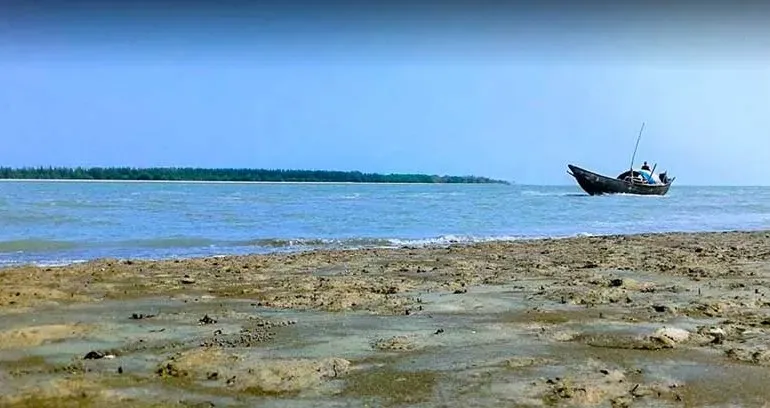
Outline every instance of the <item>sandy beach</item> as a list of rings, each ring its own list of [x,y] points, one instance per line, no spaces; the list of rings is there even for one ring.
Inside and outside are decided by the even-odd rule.
[[[447,406],[549,406],[678,407],[763,406],[770,396],[770,231],[592,237],[476,244],[426,248],[377,249],[152,261],[106,259],[60,267],[14,267],[0,270],[0,407],[238,407]]]

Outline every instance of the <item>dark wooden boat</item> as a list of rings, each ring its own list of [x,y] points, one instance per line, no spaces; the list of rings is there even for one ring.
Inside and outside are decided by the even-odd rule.
[[[627,170],[614,178],[595,173],[568,163],[569,174],[574,177],[582,189],[590,195],[617,194],[652,195],[665,195],[668,191],[675,178],[669,178],[665,172],[658,174],[661,183],[649,184],[642,179],[640,172],[633,170]]]
[[[675,178],[669,178],[665,172],[659,173],[656,180],[654,174],[656,164],[652,169],[641,167],[644,173],[633,169],[633,164],[645,124],[642,123],[631,160],[629,169],[614,178],[602,175],[568,163],[569,174],[574,177],[582,189],[590,195],[617,194],[650,195],[662,196],[667,193]]]

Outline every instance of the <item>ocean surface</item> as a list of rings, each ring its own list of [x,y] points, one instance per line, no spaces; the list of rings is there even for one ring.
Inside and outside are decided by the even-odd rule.
[[[103,257],[152,259],[305,250],[315,248],[345,248],[443,244],[447,243],[625,233],[770,229],[770,187],[701,187],[673,186],[666,197],[616,196],[589,197],[576,186],[471,185],[431,184],[299,184],[0,181],[0,267],[23,263],[57,265]]]

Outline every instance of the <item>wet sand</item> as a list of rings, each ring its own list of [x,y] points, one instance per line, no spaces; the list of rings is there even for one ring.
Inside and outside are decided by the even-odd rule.
[[[490,243],[432,248],[377,249],[163,261],[103,260],[61,267],[17,267],[0,269],[0,407],[178,407],[263,406],[267,407],[418,406],[583,406],[642,407],[761,406],[770,399],[770,245],[770,232],[639,235]]]

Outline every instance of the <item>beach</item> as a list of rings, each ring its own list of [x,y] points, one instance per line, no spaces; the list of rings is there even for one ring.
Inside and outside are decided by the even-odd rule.
[[[373,248],[160,260],[102,259],[63,266],[16,266],[0,269],[0,406],[19,407],[110,406],[114,407],[307,406],[697,406],[761,406],[770,396],[770,231],[640,234],[391,248]]]

